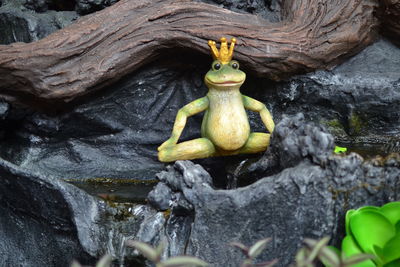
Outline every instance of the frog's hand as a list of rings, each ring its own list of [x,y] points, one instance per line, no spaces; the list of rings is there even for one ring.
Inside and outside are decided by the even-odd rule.
[[[270,113],[266,107],[263,103],[250,97],[243,95],[242,94],[243,103],[245,108],[256,112],[259,112],[262,120],[268,131],[271,133],[273,132],[275,126],[274,122]]]
[[[170,146],[176,145],[183,130],[186,124],[187,118],[191,116],[201,112],[207,109],[209,105],[209,101],[207,96],[204,97],[196,100],[186,105],[179,110],[176,117],[172,132],[171,137],[161,145],[158,149],[158,151],[160,151]]]

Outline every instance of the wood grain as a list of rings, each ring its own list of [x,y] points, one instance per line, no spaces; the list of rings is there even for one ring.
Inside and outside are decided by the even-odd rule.
[[[373,14],[378,5],[376,0],[288,0],[284,3],[282,23],[271,23],[255,15],[235,13],[225,9],[201,3],[181,0],[122,0],[114,5],[103,10],[81,18],[71,25],[54,33],[43,39],[33,43],[16,43],[8,45],[0,45],[0,97],[16,102],[39,105],[47,105],[51,108],[58,104],[67,103],[82,96],[100,89],[116,81],[123,76],[156,59],[165,50],[187,48],[209,55],[207,40],[212,39],[217,40],[222,36],[238,38],[235,57],[249,73],[277,80],[296,74],[330,67],[355,54],[368,45],[376,39],[378,22]]]

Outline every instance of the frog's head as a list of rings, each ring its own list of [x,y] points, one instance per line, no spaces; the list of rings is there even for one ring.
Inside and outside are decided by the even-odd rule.
[[[214,59],[210,70],[206,74],[204,79],[207,86],[217,89],[237,88],[241,86],[245,80],[246,74],[239,69],[239,63],[232,59],[234,47],[236,42],[236,38],[232,38],[230,47],[228,48],[227,40],[224,37],[220,39],[221,43],[220,50],[218,50],[214,41],[209,41],[208,44],[210,46],[212,55]]]
[[[222,63],[218,60],[214,60],[210,69],[205,76],[204,80],[207,86],[217,89],[233,88],[231,87],[237,88],[241,86],[245,81],[246,75],[243,71],[239,70],[239,64],[237,61],[233,60],[225,64]]]

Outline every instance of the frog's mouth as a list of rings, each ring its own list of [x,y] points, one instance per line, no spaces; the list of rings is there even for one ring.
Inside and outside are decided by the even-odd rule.
[[[213,82],[211,81],[207,78],[206,77],[207,82],[212,85],[221,86],[232,86],[241,85],[244,81],[245,80],[239,81],[231,81],[217,82]]]

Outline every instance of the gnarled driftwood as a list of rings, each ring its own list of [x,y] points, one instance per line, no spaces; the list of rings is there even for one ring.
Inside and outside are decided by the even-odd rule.
[[[33,43],[17,43],[0,47],[0,96],[11,101],[48,104],[65,103],[106,86],[157,57],[162,49],[187,47],[209,55],[207,40],[234,36],[238,41],[235,56],[249,72],[275,79],[320,68],[325,68],[338,63],[344,58],[356,53],[374,40],[378,23],[373,14],[378,2],[370,0],[286,0],[283,10],[284,21],[278,23],[272,23],[253,15],[241,14],[206,4],[196,2],[177,0],[122,0],[114,5],[99,12],[83,17],[68,27],[58,31],[43,39]]]
[[[381,0],[382,2],[383,7],[380,16],[382,20],[382,25],[381,29],[384,35],[385,35],[390,39],[396,44],[400,46],[400,0]]]

